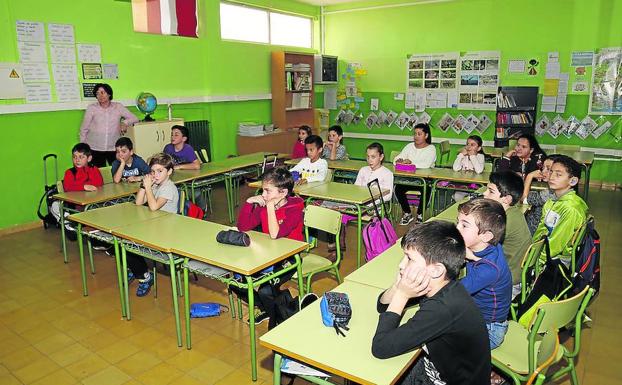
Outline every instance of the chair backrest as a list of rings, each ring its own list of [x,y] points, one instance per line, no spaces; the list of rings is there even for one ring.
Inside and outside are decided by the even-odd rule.
[[[558,332],[555,330],[548,330],[543,336],[538,347],[536,359],[536,368],[530,376],[526,384],[529,385],[533,383],[533,382],[540,373],[545,374],[547,370],[555,361],[557,357],[559,348],[560,348]]]
[[[549,302],[540,304],[538,308],[538,312],[543,311],[544,315],[539,325],[533,325],[538,327],[538,333],[543,333],[549,330],[558,330],[568,325],[581,316],[592,294],[589,290],[590,289],[587,285],[582,291],[573,297],[563,300]],[[581,323],[579,318],[579,329]]]
[[[206,149],[205,148],[201,148],[203,149],[200,149],[201,155],[203,156],[203,160],[207,163],[211,162],[210,161],[209,156]]]
[[[275,154],[269,154],[265,155],[263,161],[261,169],[261,175],[262,175],[267,171],[276,167],[277,165],[278,157],[278,153],[273,153]]]
[[[576,254],[577,250],[582,243],[584,238],[587,227],[588,220],[594,217],[590,216],[575,230],[570,241],[571,249],[569,257],[571,262],[570,264],[571,272],[576,272]]]
[[[546,240],[546,235],[541,238],[533,242],[526,251],[521,264],[521,294],[520,303],[523,303],[530,293],[532,288],[543,269],[540,257],[545,246]]]
[[[111,166],[108,166],[104,167],[98,168],[102,176],[103,182],[104,184],[113,183],[113,178],[111,170]]]
[[[340,212],[323,207],[314,205],[309,205],[305,208],[304,223],[306,229],[311,228],[321,230],[334,235],[338,235],[341,227],[341,214]]]
[[[200,163],[203,163],[201,156],[200,156],[198,151],[196,150],[194,150],[195,155],[197,159],[198,159]]]
[[[489,162],[485,162],[484,165],[483,171],[486,172],[492,172],[493,168],[493,163]]]
[[[562,144],[558,144],[560,145],[555,145],[555,152],[564,151],[579,151],[581,150],[581,146],[579,145],[574,145]]]
[[[396,157],[400,154],[400,151],[391,151],[389,161],[392,162],[394,161]]]
[[[324,181],[329,182],[331,182],[333,180],[334,172],[332,169],[327,169]]]
[[[519,139],[510,139],[508,143],[509,143],[508,146],[509,149],[512,150],[516,147],[518,140]]]
[[[450,143],[448,140],[444,140],[440,142],[440,157],[439,162],[441,166],[445,164],[445,162],[449,162],[450,150]]]
[[[63,182],[64,181],[60,180],[56,182],[56,186],[59,193],[64,193],[64,189]]]
[[[179,200],[178,213],[182,215],[184,215],[184,211],[186,198],[186,193],[184,189],[178,189],[179,195]]]

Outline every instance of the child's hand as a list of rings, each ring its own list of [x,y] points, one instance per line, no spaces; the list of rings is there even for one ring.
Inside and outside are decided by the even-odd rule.
[[[97,187],[93,185],[87,184],[84,185],[84,190],[87,191],[96,191],[97,189]]]
[[[516,152],[515,149],[513,149],[509,151],[504,155],[509,158],[515,155]]]
[[[426,269],[421,267],[416,267],[412,268],[408,265],[402,272],[401,278],[397,285],[397,289],[409,298],[413,298],[422,296],[426,294],[430,291],[430,277],[428,274]]]
[[[153,184],[153,180],[151,176],[152,175],[145,175],[143,179],[143,186],[146,190],[148,189],[150,190]]]
[[[142,177],[140,176],[131,176],[126,179],[129,182],[140,182],[142,179]]]
[[[461,155],[466,156],[468,153],[468,151],[466,147],[464,147],[460,150],[460,154],[463,154]]]
[[[300,179],[294,184],[299,185],[303,185],[307,183],[307,182],[306,178],[301,178],[303,179]]]
[[[476,257],[472,251],[468,248],[466,248],[466,253],[465,258],[470,261],[476,261],[482,258]]]
[[[407,164],[412,164],[412,162],[408,159],[401,159],[396,163]]]
[[[541,170],[535,170],[533,171],[526,176],[530,177],[533,179],[542,180],[544,177]]]
[[[266,205],[266,201],[264,199],[261,195],[257,195],[255,196],[249,197],[246,201],[247,203],[252,204],[257,204],[262,207]]]
[[[128,126],[125,122],[121,122],[120,125],[120,131],[121,135],[123,135],[127,132]]]

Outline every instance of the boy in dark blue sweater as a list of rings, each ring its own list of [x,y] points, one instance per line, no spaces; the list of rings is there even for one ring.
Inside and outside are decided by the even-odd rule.
[[[512,277],[500,243],[504,237],[506,222],[506,214],[503,206],[499,203],[490,199],[481,198],[462,203],[458,209],[458,230],[464,239],[466,248],[466,276],[460,281],[474,299],[484,318],[488,331],[490,343],[490,349],[494,349],[502,343],[508,327],[507,319],[510,307],[512,288]]]

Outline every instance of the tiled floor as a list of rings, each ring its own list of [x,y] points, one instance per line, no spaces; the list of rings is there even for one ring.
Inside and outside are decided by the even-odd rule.
[[[168,277],[160,275],[159,295],[156,300],[152,294],[144,298],[131,297],[133,318],[130,322],[121,320],[113,259],[102,252],[95,252],[97,273],[88,277],[89,297],[82,296],[76,243],[69,244],[70,264],[64,264],[59,249],[59,231],[39,229],[0,237],[0,384],[106,385],[129,384],[250,384],[250,357],[247,325],[225,314],[215,318],[193,320],[193,349],[187,350],[176,346]],[[583,333],[582,349],[578,362],[578,374],[582,384],[622,384],[622,377],[615,367],[622,358],[622,335],[619,324],[622,314],[622,281],[614,278],[622,276],[620,227],[622,215],[622,192],[592,191],[590,202],[602,239],[602,286],[600,296],[589,310],[593,320],[591,327]],[[227,298],[221,284],[204,279],[191,286],[191,299],[195,302],[213,301],[227,304]],[[258,345],[259,378],[256,384],[272,383],[272,353]],[[355,236],[350,226],[346,256],[341,270],[343,275],[352,271],[355,264]],[[313,285],[314,292],[321,293],[335,286],[335,280],[323,277]],[[226,214],[225,204],[217,204],[214,220],[222,222]],[[217,202],[224,202],[224,192],[219,188],[215,194]],[[266,332],[266,325],[258,326],[258,335]],[[242,194],[251,193],[243,188]],[[567,378],[559,384],[569,383]]]

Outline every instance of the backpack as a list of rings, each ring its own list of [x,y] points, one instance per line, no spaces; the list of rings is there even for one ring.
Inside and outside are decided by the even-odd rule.
[[[184,206],[182,215],[202,220],[204,218],[205,214],[204,210],[200,207],[191,201],[190,200],[186,200]]]
[[[594,291],[594,295],[591,300],[595,298],[599,291],[600,285],[600,238],[598,233],[595,229],[594,223],[594,219],[590,218],[587,222],[586,227],[585,234],[581,244],[577,249],[575,257],[576,259],[576,270],[573,277],[573,294],[580,293],[588,284]]]
[[[389,248],[395,243],[398,237],[390,221],[386,218],[380,218],[380,214],[374,198],[373,201],[373,205],[376,216],[363,228],[363,239],[366,250],[366,262],[371,260]],[[376,179],[368,183],[368,188],[372,197],[374,196],[371,187],[373,183],[377,184],[377,191],[380,191],[378,179]],[[384,199],[380,199],[383,208],[383,212],[386,212],[384,208]]]
[[[38,205],[37,214],[39,218],[43,221],[43,225],[46,230],[49,227],[59,227],[59,223],[56,218],[52,215],[51,211],[51,207],[54,200],[53,196],[58,194],[58,190],[55,185],[53,186],[46,186],[45,191],[41,197]],[[44,215],[42,209],[44,201],[47,212]]]

